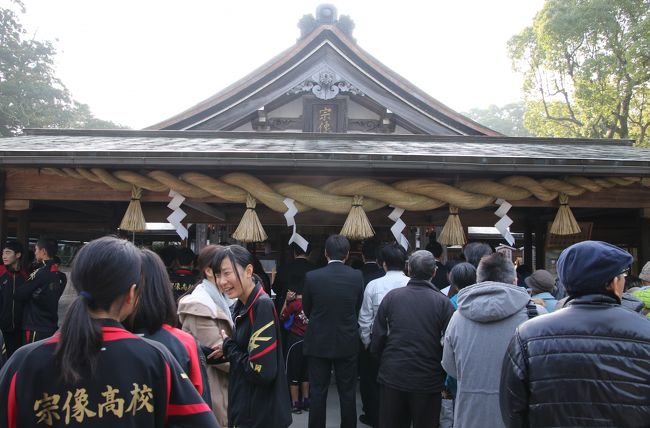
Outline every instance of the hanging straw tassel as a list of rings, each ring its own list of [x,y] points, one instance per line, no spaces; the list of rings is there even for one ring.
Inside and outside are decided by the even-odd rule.
[[[138,232],[145,231],[146,227],[145,220],[142,210],[140,201],[142,194],[142,189],[136,186],[133,186],[131,192],[131,199],[128,207],[119,227],[120,229],[133,232]]]
[[[232,236],[236,240],[248,243],[251,242],[262,242],[268,239],[268,237],[260,222],[255,210],[256,206],[256,200],[249,194],[247,194],[246,210],[237,228]]]
[[[465,233],[458,214],[459,210],[457,207],[449,205],[449,210],[450,214],[445,224],[438,240],[439,243],[449,246],[454,245],[465,245],[466,241]]]
[[[568,204],[568,195],[561,193],[559,197],[560,206],[554,221],[549,232],[555,235],[572,235],[582,232]]]
[[[375,233],[362,206],[363,202],[363,196],[355,195],[353,199],[352,206],[344,224],[341,230],[340,234],[347,237],[352,240],[363,240],[371,237],[375,235]]]

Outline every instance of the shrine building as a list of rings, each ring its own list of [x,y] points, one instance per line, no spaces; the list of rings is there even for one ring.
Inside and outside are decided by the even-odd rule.
[[[453,253],[467,240],[488,240],[495,246],[505,242],[531,266],[551,269],[562,248],[583,239],[603,240],[626,248],[641,264],[650,258],[650,150],[635,148],[630,140],[506,137],[453,110],[408,82],[361,48],[353,37],[354,22],[331,5],[320,5],[314,15],[305,15],[299,22],[300,36],[295,44],[232,85],[172,117],[142,130],[25,129],[23,136],[0,139],[1,163],[0,221],[2,237],[16,237],[24,242],[44,234],[61,240],[83,242],[108,234],[118,234],[145,245],[176,242],[197,249],[209,242],[247,243],[261,259],[276,262],[286,257],[289,240],[302,237],[319,249],[327,235],[340,232],[351,214],[365,215],[379,241],[398,240],[411,250],[424,247],[434,236]],[[146,224],[173,222],[172,231],[141,230],[122,223],[129,205],[140,205]],[[237,230],[245,213],[256,216],[264,231]],[[357,246],[365,236],[347,232]]]

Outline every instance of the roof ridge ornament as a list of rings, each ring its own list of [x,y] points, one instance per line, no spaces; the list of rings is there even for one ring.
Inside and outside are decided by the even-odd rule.
[[[334,99],[340,93],[348,93],[361,96],[365,95],[360,89],[328,67],[324,67],[310,77],[287,92],[288,95],[306,92],[312,92],[318,98],[324,100]]]
[[[351,36],[355,25],[353,21],[349,16],[345,15],[338,16],[337,8],[332,4],[322,4],[317,7],[315,18],[312,14],[305,15],[299,20],[298,25],[301,31],[301,35],[298,41],[303,39],[319,27],[323,25],[334,25],[342,32],[354,42],[356,40]]]

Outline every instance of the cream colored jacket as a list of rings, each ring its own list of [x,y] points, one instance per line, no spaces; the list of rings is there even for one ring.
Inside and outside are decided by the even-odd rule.
[[[192,293],[181,298],[178,307],[179,319],[182,325],[182,330],[187,332],[194,336],[202,345],[213,348],[222,343],[220,332],[223,328],[228,336],[232,336],[232,321],[229,314],[225,313],[212,299],[204,287],[213,285],[206,280],[198,285]],[[208,365],[207,371],[213,411],[221,427],[228,427],[227,413],[228,405],[228,383],[229,363],[214,365]]]

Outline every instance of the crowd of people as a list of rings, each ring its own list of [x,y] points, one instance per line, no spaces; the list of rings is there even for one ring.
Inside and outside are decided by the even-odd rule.
[[[293,414],[308,412],[308,427],[326,427],[327,397],[333,372],[339,399],[341,427],[356,427],[358,422],[374,427],[528,427],[585,426],[644,427],[650,416],[650,261],[644,265],[637,280],[628,275],[634,260],[628,252],[604,242],[585,241],[564,249],[557,262],[557,280],[548,270],[519,268],[508,258],[481,241],[466,245],[460,258],[442,263],[443,247],[432,239],[425,249],[409,253],[397,243],[363,242],[360,263],[350,263],[350,242],[342,235],[332,235],[324,242],[324,264],[310,262],[310,252],[292,243],[293,259],[280,265],[272,283],[253,253],[238,245],[207,245],[196,255],[188,248],[167,248],[157,253],[111,236],[87,243],[75,256],[69,280],[77,295],[59,321],[59,300],[69,279],[59,270],[56,240],[39,238],[30,264],[30,251],[14,240],[4,244],[0,282],[0,327],[3,352],[0,361],[0,427],[81,426],[289,427]],[[363,413],[357,416],[357,381],[360,389]]]

